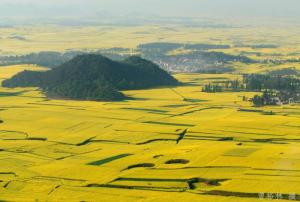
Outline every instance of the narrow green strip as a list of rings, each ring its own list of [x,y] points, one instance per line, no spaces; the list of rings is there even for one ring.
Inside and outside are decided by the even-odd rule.
[[[90,165],[99,166],[110,162],[116,160],[132,155],[133,154],[121,154],[116,156],[115,156],[104,159],[89,163],[86,165]]]

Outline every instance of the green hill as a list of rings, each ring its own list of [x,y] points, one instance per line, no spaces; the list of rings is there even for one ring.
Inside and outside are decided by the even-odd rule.
[[[136,56],[130,57],[121,62],[113,61],[101,55],[90,54],[88,55],[80,55],[56,68],[45,72],[24,71],[7,80],[3,81],[2,85],[9,88],[18,87],[40,87],[48,97],[66,99],[90,100],[103,101],[113,101],[125,99],[125,95],[118,91],[123,90],[143,89],[161,86],[170,86],[177,85],[180,83],[166,72],[153,63]]]

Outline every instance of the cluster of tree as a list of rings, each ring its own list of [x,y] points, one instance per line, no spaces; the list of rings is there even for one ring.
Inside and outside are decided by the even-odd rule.
[[[154,43],[150,43],[137,45],[139,46],[137,47],[140,52],[146,54],[165,54],[170,51],[184,47],[183,46],[183,44],[179,43],[174,43],[160,42],[156,42]]]
[[[186,49],[197,50],[204,50],[219,49],[229,49],[232,47],[229,45],[225,45],[209,44],[184,44],[184,48]]]
[[[275,90],[282,91],[287,91],[294,92],[299,91],[300,85],[300,79],[294,77],[288,76],[279,76],[281,75],[274,76],[267,74],[268,75],[258,74],[249,74],[243,76],[243,82],[245,83],[246,89],[246,90],[253,91]]]
[[[120,90],[126,90],[150,88],[160,86],[166,86],[177,85],[180,83],[165,71],[159,68],[158,66],[151,62],[135,56],[126,59],[120,62],[111,60],[108,58],[101,55],[91,54],[86,55],[80,55],[58,67],[45,72],[24,71],[3,82],[3,87],[39,87],[45,92],[47,96],[54,98],[88,100],[107,101],[120,100],[125,99],[125,95],[120,92]]]
[[[202,88],[202,91],[211,93],[229,91],[237,92],[241,91],[262,92],[264,93],[261,95],[255,95],[251,100],[255,106],[271,105],[286,104],[284,103],[299,102],[300,100],[300,79],[290,76],[271,75],[253,74],[244,75],[242,80],[224,81],[216,83],[210,83],[206,85]]]
[[[205,85],[202,90],[204,92],[210,93],[223,92],[224,90],[222,86],[218,84],[214,84],[208,83],[210,84]]]
[[[66,62],[79,55],[86,54],[90,53],[88,52],[90,51],[67,51],[64,53],[48,51],[44,52],[32,53],[24,55],[8,56],[0,56],[0,65],[5,66],[9,65],[24,64],[34,64],[51,68],[54,68]],[[121,48],[111,48],[109,49],[102,49],[94,51],[93,53],[97,54],[101,54],[105,56],[114,60],[122,60],[126,58],[129,54],[129,49]]]
[[[100,54],[113,60],[117,60],[120,61],[126,59],[128,57],[130,57],[133,51],[131,49],[118,47],[112,47],[114,48],[100,49],[94,52],[94,54]]]
[[[218,74],[229,73],[234,71],[234,68],[232,67],[227,66],[223,66],[215,64],[216,65],[208,65],[199,67],[193,71],[196,73],[213,74]]]
[[[256,49],[272,49],[280,47],[278,45],[270,44],[263,44],[247,45],[239,44],[234,47],[244,47]]]
[[[210,83],[204,86],[202,89],[203,92],[210,92],[208,93],[221,92],[230,91],[237,92],[244,91],[245,89],[245,84],[241,81],[237,79],[238,80],[227,80],[220,82],[222,81],[215,83]]]
[[[283,91],[269,90],[265,90],[262,95],[256,95],[251,99],[253,103],[255,106],[274,105],[288,104],[290,103],[299,102],[300,100],[300,93],[296,93],[288,91]]]
[[[8,38],[8,39],[12,39],[22,41],[27,41],[27,39],[25,37],[21,36],[14,35],[9,37]]]
[[[69,52],[65,53],[53,52],[41,52],[37,53],[31,53],[26,55],[8,56],[4,56],[0,57],[0,65],[5,65],[26,64],[35,64],[40,66],[53,67],[60,65],[76,56],[77,55],[82,53],[78,52]]]
[[[256,49],[266,49],[264,48],[274,49],[280,47],[278,45],[270,44],[257,44],[259,45],[254,45],[250,46],[251,48]]]
[[[286,68],[275,70],[269,71],[268,74],[274,76],[291,76],[300,75],[300,71],[299,71],[294,67],[288,67],[290,68]]]
[[[170,51],[182,48],[182,49],[195,50],[201,51],[205,50],[218,49],[228,49],[232,46],[228,45],[208,44],[192,44],[178,43],[158,42],[154,42],[156,43],[151,43],[143,44],[139,45],[138,48],[139,49],[141,53],[150,52],[158,52],[162,54],[165,54]]]
[[[191,55],[194,57],[201,56],[205,58],[207,58],[208,61],[215,62],[222,62],[224,63],[229,62],[236,61],[244,63],[251,63],[255,62],[251,59],[247,57],[238,55],[239,56],[227,54],[222,52],[217,52],[211,51],[213,52],[193,52],[195,53]]]
[[[265,93],[268,91],[265,91],[262,96],[258,95],[255,95],[252,99],[252,103],[253,101],[254,106],[263,106],[267,104],[267,97],[271,97],[273,95],[269,95],[269,93]]]
[[[296,58],[292,59],[265,59],[260,61],[261,63],[270,64],[268,63],[274,64],[278,64],[278,65],[282,64],[291,63],[296,63],[300,62],[300,58]]]

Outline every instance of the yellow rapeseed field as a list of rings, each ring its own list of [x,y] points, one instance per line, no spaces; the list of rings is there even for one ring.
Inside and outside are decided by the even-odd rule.
[[[240,75],[224,74],[217,75],[203,74],[175,74],[176,79],[189,84],[174,88],[161,88],[145,90],[125,91],[125,94],[136,99],[119,102],[102,102],[59,100],[49,100],[37,88],[0,89],[0,175],[0,201],[150,201],[213,201],[248,202],[257,201],[261,198],[280,197],[286,200],[300,194],[300,167],[299,152],[300,105],[291,105],[256,108],[252,107],[250,102],[243,101],[242,96],[252,97],[254,93],[236,92],[228,92],[212,94],[201,92],[202,85],[215,80],[240,78]],[[0,67],[0,75],[1,81],[25,69],[44,71],[44,68],[30,65]],[[187,129],[184,139],[176,144],[177,137]],[[275,115],[265,115],[272,110]]]

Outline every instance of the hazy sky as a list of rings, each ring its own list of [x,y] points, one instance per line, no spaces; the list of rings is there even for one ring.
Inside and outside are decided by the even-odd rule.
[[[110,13],[114,15],[122,15],[130,13],[139,13],[152,14],[164,16],[191,16],[236,17],[300,17],[300,0],[0,0],[0,15],[4,16],[25,15],[32,15],[49,17],[47,15],[63,15],[67,16],[72,15],[93,15],[97,13]]]

